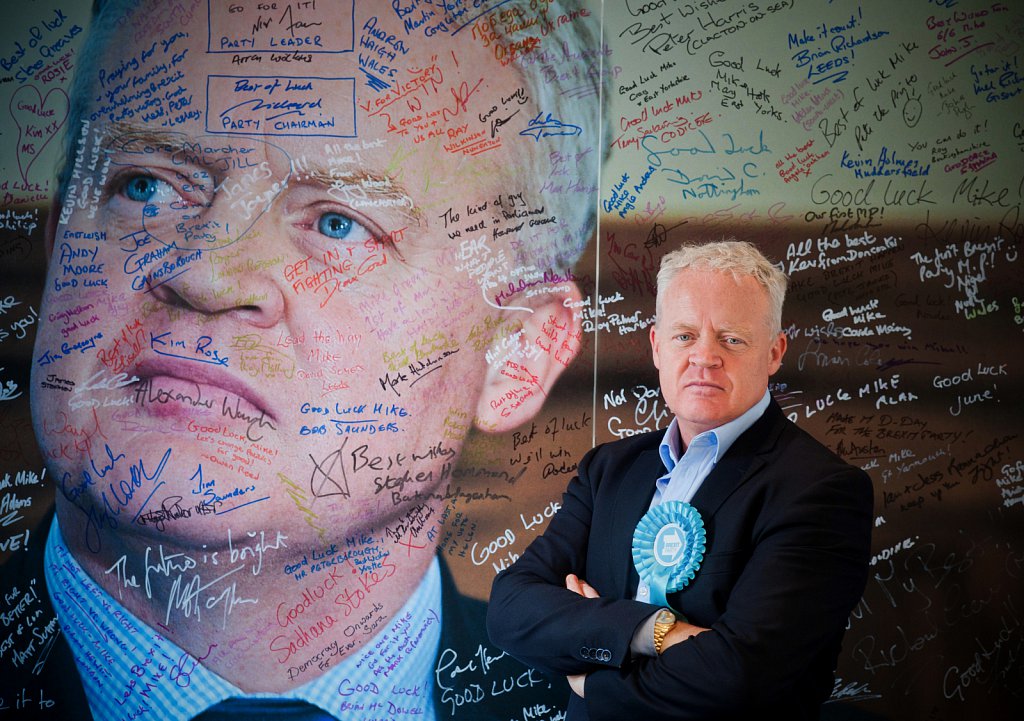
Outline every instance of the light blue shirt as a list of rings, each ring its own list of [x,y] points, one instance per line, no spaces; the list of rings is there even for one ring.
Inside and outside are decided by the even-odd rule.
[[[764,396],[743,414],[717,428],[706,431],[695,436],[687,448],[683,449],[677,418],[673,418],[659,446],[659,454],[667,471],[657,479],[655,492],[650,507],[654,507],[664,502],[676,500],[690,502],[714,467],[740,435],[752,426],[763,414],[770,402],[770,393],[766,390]],[[650,591],[647,583],[640,581],[635,600],[648,602]]]
[[[79,670],[92,714],[99,721],[126,721],[133,717],[164,721],[186,721],[229,697],[266,697],[302,699],[341,719],[366,716],[436,721],[432,692],[432,673],[439,647],[441,623],[441,581],[439,563],[436,556],[419,586],[396,616],[357,652],[335,663],[340,643],[308,644],[293,665],[299,666],[312,660],[307,669],[316,670],[318,663],[330,662],[332,667],[317,678],[282,694],[260,693],[247,694],[205,666],[201,662],[133,615],[88,576],[66,547],[55,516],[47,541],[44,567],[50,598]]]

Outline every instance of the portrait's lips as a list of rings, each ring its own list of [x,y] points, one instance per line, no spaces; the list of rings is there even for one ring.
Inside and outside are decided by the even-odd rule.
[[[236,398],[241,402],[240,410],[248,416],[263,416],[274,422],[278,418],[266,398],[247,382],[220,368],[213,365],[161,356],[141,357],[132,371],[139,379],[139,384],[149,383],[150,387],[145,399],[158,415],[162,415],[160,407],[166,408],[166,414],[173,415],[190,406],[196,414],[221,413],[224,406],[236,408]]]

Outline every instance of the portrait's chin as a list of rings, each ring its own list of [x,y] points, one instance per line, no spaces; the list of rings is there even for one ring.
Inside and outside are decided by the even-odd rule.
[[[205,558],[216,565],[220,553],[225,561],[259,560],[268,567],[285,567],[294,557],[326,545],[301,515],[283,502],[290,500],[260,494],[252,484],[246,485],[223,479],[216,484],[249,491],[221,501],[179,486],[173,480],[151,483],[147,494],[141,487],[131,499],[108,487],[70,499],[65,496],[58,499],[58,513],[65,542],[82,557],[109,565],[125,554],[135,563],[164,564],[163,559],[177,555],[180,564],[191,558],[198,564]]]
[[[195,548],[225,544],[228,529],[243,533],[251,530],[284,528],[290,525],[283,502],[291,498],[282,491],[275,464],[285,465],[275,432],[260,441],[247,440],[248,422],[221,417],[220,413],[202,415],[187,412],[182,402],[79,408],[71,410],[65,402],[38,405],[37,433],[57,488],[61,526],[71,546],[104,555],[127,542],[138,547],[183,544]]]

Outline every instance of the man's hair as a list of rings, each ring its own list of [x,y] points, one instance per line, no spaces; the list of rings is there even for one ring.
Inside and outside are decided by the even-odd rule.
[[[766,292],[769,300],[769,330],[773,333],[781,332],[782,311],[787,288],[788,278],[777,266],[772,263],[751,243],[731,238],[716,242],[685,244],[676,250],[664,255],[657,278],[656,319],[661,320],[664,294],[671,283],[680,273],[688,269],[707,270],[728,273],[738,280],[745,276],[753,277]]]
[[[595,72],[579,71],[570,84],[548,79],[553,64],[539,61],[534,50],[513,61],[528,88],[534,112],[549,113],[561,122],[583,125],[581,134],[557,136],[557,144],[539,140],[529,143],[536,150],[518,159],[524,174],[529,180],[534,198],[545,203],[550,213],[569,227],[564,233],[551,226],[542,232],[524,233],[515,258],[521,263],[556,269],[572,267],[588,243],[597,221],[597,181],[601,163],[606,121],[601,112],[603,92],[608,75],[600,65]],[[63,202],[80,144],[82,120],[87,118],[97,76],[104,54],[111,44],[126,37],[125,23],[130,14],[145,8],[141,0],[94,0],[92,22],[80,54],[70,97],[69,121],[66,125],[63,157],[58,175],[58,199]],[[554,67],[585,64],[587,58],[599,65],[604,58],[602,39],[594,30],[601,20],[582,18],[560,25],[553,37],[558,41],[557,49],[541,50],[556,57]],[[573,160],[572,174],[585,186],[591,183],[596,187],[592,198],[572,192],[540,195],[540,185],[550,173],[552,147]],[[575,5],[574,0],[550,0],[548,17],[553,19],[564,13],[561,4]],[[500,6],[505,11],[518,7],[528,16],[532,0],[513,0]],[[503,23],[495,23],[494,30],[505,41]]]

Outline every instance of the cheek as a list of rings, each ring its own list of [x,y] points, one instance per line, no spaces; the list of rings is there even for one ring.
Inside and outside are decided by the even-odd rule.
[[[669,366],[677,371],[681,374],[685,373],[690,367],[690,363],[691,353],[685,349],[676,349],[670,356]]]

